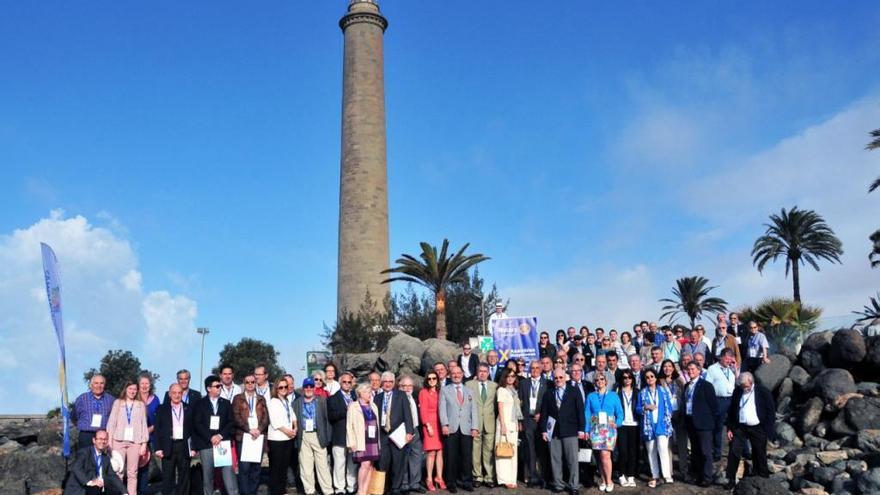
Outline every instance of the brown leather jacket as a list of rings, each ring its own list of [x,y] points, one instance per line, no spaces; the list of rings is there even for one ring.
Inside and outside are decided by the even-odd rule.
[[[235,436],[236,442],[241,442],[244,433],[250,431],[248,425],[249,409],[249,405],[244,392],[234,397],[232,403],[232,410],[235,426]],[[258,394],[255,394],[255,411],[258,422],[258,430],[264,435],[266,435],[269,423],[269,417],[266,400]],[[264,436],[264,449],[266,445]]]

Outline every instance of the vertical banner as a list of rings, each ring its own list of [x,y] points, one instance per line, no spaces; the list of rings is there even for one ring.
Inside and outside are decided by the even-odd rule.
[[[58,272],[57,259],[53,250],[46,243],[41,243],[43,269],[51,318],[53,323],[59,346],[60,355],[59,372],[59,377],[61,397],[61,416],[63,423],[63,455],[68,458],[70,454],[68,397],[66,379],[66,365],[64,333],[62,313],[60,278]]]
[[[491,329],[494,342],[494,348],[499,354],[500,361],[505,364],[508,360],[522,358],[527,362],[538,359],[538,340],[537,317],[513,317],[501,318],[493,320]]]

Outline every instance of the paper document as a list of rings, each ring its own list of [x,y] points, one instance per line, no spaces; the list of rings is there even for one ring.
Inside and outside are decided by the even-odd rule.
[[[553,438],[553,434],[555,429],[556,420],[553,416],[548,416],[547,420],[546,429],[547,434],[549,438]]]
[[[584,447],[581,447],[578,452],[578,463],[590,463],[592,459],[592,449]]]
[[[213,447],[213,459],[214,467],[223,467],[232,466],[232,461],[231,442],[227,440],[228,441],[222,441]]]
[[[389,438],[398,448],[402,448],[407,444],[406,436],[406,432],[404,424],[400,424],[395,430],[390,433]]]
[[[262,463],[262,454],[264,442],[264,435],[257,436],[257,439],[253,439],[251,435],[245,433],[242,438],[242,451],[240,454],[240,462]]]

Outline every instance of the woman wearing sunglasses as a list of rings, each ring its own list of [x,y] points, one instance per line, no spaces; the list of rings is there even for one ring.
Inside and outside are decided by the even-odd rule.
[[[269,464],[269,495],[278,495],[287,493],[286,486],[286,475],[293,449],[293,439],[297,434],[296,416],[287,398],[291,391],[287,380],[283,377],[276,379],[272,388],[271,397],[268,405],[269,419],[269,424],[267,436]]]
[[[426,478],[426,486],[430,492],[436,491],[434,483],[438,484],[441,489],[445,490],[446,486],[443,477],[442,439],[440,435],[438,404],[440,387],[438,374],[430,370],[426,376],[423,386],[418,397],[420,408],[419,418],[422,425],[422,439],[427,471]]]
[[[612,478],[612,461],[611,456],[617,441],[617,425],[622,419],[624,414],[620,400],[617,394],[609,391],[606,377],[602,374],[596,374],[594,378],[595,391],[588,396],[585,409],[586,423],[586,432],[589,437],[592,448],[597,455],[600,475],[599,491],[612,492],[614,486]]]
[[[669,439],[673,434],[672,418],[673,408],[669,389],[659,384],[657,373],[651,369],[647,369],[644,373],[644,380],[646,385],[639,394],[638,411],[642,416],[642,424],[641,433],[646,445],[652,477],[652,479],[647,485],[652,488],[656,487],[661,474],[666,483],[672,483],[672,466],[669,448]]]

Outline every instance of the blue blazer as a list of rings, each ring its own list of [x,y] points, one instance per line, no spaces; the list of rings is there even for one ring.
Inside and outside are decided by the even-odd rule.
[[[657,393],[656,400],[658,406],[657,413],[657,423],[653,421],[654,412],[645,410],[643,405],[655,403],[651,397],[650,391],[647,387],[640,392],[637,407],[638,412],[642,417],[642,438],[648,441],[652,440],[659,436],[664,436],[671,437],[673,433],[672,418],[673,413],[670,392],[664,387],[656,386]]]
[[[591,432],[591,421],[593,416],[597,416],[601,410],[606,413],[609,420],[613,420],[615,425],[619,427],[624,417],[624,412],[619,398],[617,393],[606,389],[604,401],[600,399],[600,394],[596,392],[591,393],[587,398],[587,404],[585,408],[586,433]]]

